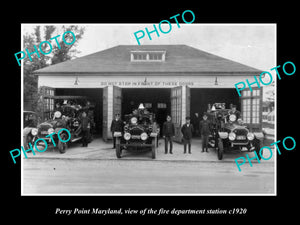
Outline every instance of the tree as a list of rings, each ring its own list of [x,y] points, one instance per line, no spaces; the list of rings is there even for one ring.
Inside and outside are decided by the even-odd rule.
[[[28,56],[23,59],[24,66],[23,71],[24,82],[23,89],[24,102],[30,105],[31,110],[36,111],[37,107],[37,103],[40,97],[38,93],[37,81],[37,77],[33,73],[34,71],[45,67],[51,65],[69,60],[75,57],[75,55],[80,52],[76,48],[78,42],[82,37],[84,33],[84,27],[75,26],[74,24],[69,26],[36,26],[31,34],[25,34],[23,37],[23,50],[28,49],[29,52],[35,52],[34,46],[39,49],[39,44],[43,41],[49,41],[52,45],[52,51],[49,55],[45,55],[39,52],[39,57],[35,54],[32,55],[32,60],[31,62]],[[61,35],[66,31],[71,31],[76,35],[76,40],[74,44],[70,45],[66,45],[63,41]],[[73,37],[69,32],[65,36],[65,41],[69,43],[72,42]],[[61,48],[59,49],[55,41],[49,39],[59,34],[61,36],[57,39]],[[41,47],[44,52],[49,52],[49,46],[42,45]]]
[[[269,108],[272,109],[275,105],[275,82],[273,81],[267,88],[266,86],[266,90],[264,94],[265,94],[265,99],[266,99],[265,101]]]
[[[54,64],[69,60],[77,54],[75,53],[79,53],[79,51],[75,49],[73,44],[71,45],[65,45],[62,39],[61,40],[59,43],[61,49],[58,48],[58,45],[55,45],[53,50],[55,53],[51,60],[52,63],[50,64]],[[67,31],[72,31],[76,36],[76,41],[79,39],[81,39],[83,34],[84,34],[84,28],[78,28],[78,26],[70,26],[68,27],[62,26],[62,33],[66,32]],[[73,38],[73,36],[69,33],[67,33],[64,38],[65,38],[65,41],[69,43],[72,42]],[[76,43],[75,41],[74,45]]]

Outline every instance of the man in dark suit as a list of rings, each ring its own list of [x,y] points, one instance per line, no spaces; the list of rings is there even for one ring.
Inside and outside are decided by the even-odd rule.
[[[175,135],[175,129],[174,125],[171,121],[171,116],[168,115],[167,117],[167,121],[164,122],[163,127],[163,136],[165,140],[165,154],[169,153],[168,152],[168,141],[170,144],[170,154],[174,154],[172,153],[173,143],[173,138]]]
[[[82,146],[84,147],[88,147],[88,140],[90,133],[90,126],[91,122],[89,117],[87,117],[87,113],[84,111],[83,110],[81,117],[81,122],[82,138]]]
[[[117,147],[116,146],[116,137],[114,137],[114,132],[122,132],[123,130],[123,122],[120,118],[120,114],[115,114],[115,119],[112,121],[110,129],[112,133],[113,139],[113,148]]]
[[[203,119],[204,120],[200,121],[200,129],[202,140],[202,152],[204,152],[205,148],[207,153],[208,151],[208,144],[209,136],[211,132],[211,125],[209,120],[208,119],[207,113],[203,115]]]
[[[193,126],[190,122],[190,117],[186,117],[186,123],[182,126],[181,131],[183,135],[184,151],[184,155],[186,152],[186,148],[188,144],[189,155],[190,153],[191,155],[191,142],[193,130]]]

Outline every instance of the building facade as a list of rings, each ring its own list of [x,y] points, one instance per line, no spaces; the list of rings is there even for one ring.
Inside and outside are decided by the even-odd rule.
[[[257,88],[252,91],[245,89],[240,98],[233,84],[248,79],[253,81],[253,76],[258,76],[262,71],[200,50],[186,45],[121,45],[99,52],[57,64],[35,71],[38,78],[38,87],[45,89],[49,89],[53,96],[85,96],[95,104],[95,118],[97,127],[104,140],[112,138],[110,131],[110,124],[115,113],[128,114],[142,102],[151,111],[156,113],[158,123],[162,123],[169,113],[176,127],[176,138],[180,140],[180,127],[185,121],[185,116],[191,116],[197,112],[201,116],[207,109],[208,104],[223,102],[228,109],[231,104],[235,104],[240,111],[244,122],[250,125],[252,129],[261,129],[262,117],[262,89]],[[49,100],[49,104],[53,106],[53,101]],[[52,98],[48,95],[47,99]]]

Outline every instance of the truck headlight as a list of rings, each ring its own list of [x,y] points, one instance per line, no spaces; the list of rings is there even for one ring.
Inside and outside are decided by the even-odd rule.
[[[131,121],[132,124],[136,124],[137,122],[137,118],[136,117],[132,117],[130,121]]]
[[[145,132],[141,134],[141,140],[145,141],[148,137],[147,132],[146,134]]]
[[[122,136],[121,132],[114,132],[113,136],[115,137],[119,137]]]
[[[247,139],[251,141],[255,138],[255,135],[253,133],[249,132],[247,135]]]
[[[54,133],[54,129],[53,128],[49,128],[47,132],[48,132],[48,134]]]
[[[229,140],[233,141],[234,139],[235,141],[236,135],[236,134],[232,132],[231,133],[230,132],[228,136]]]
[[[235,114],[231,114],[229,117],[229,119],[231,122],[235,122],[237,117],[236,116]]]
[[[228,138],[228,133],[226,132],[218,132],[219,136],[221,139],[225,139]]]
[[[33,128],[31,131],[31,133],[34,137],[35,136],[38,134],[38,129],[37,128]]]
[[[125,140],[129,140],[131,138],[131,134],[127,132],[125,133],[124,134],[124,138]]]
[[[60,118],[62,114],[60,111],[55,111],[54,116],[54,118]]]

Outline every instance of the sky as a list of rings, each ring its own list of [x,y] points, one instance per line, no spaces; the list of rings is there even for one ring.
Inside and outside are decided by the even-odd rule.
[[[276,57],[276,26],[268,24],[239,25],[229,24],[226,25],[222,24],[180,24],[180,28],[174,23],[171,30],[167,35],[160,32],[160,37],[157,37],[156,33],[151,34],[152,40],[149,40],[147,33],[144,38],[140,39],[141,45],[166,44],[185,44],[208,52],[223,57],[245,64],[264,71],[276,66],[275,55]],[[134,33],[142,29],[146,33],[145,26],[149,31],[153,30],[153,24],[143,24],[113,25],[109,24],[99,26],[91,25],[87,25],[83,39],[79,41],[77,49],[82,52],[77,56],[82,56],[109,48],[118,45],[136,45],[138,44],[135,38]],[[168,30],[168,24],[167,27],[162,27],[163,30]]]
[[[138,45],[137,41],[135,38],[134,33],[142,29],[145,33],[145,37],[140,40],[141,45],[183,44],[241,63],[263,71],[267,71],[276,66],[276,24],[201,24],[197,23],[188,24],[180,23],[180,29],[175,22],[171,24],[171,31],[166,34],[159,32],[159,38],[155,32],[151,34],[152,40],[148,38],[145,30],[146,26],[150,32],[154,29],[152,24],[155,24],[158,30],[158,22],[150,24],[76,24],[85,27],[85,32],[82,38],[76,42],[76,49],[81,52],[75,56],[79,57],[94,53],[118,45]],[[32,32],[33,28],[36,24],[22,24],[24,32]],[[169,25],[164,22],[162,29],[165,31],[169,30]],[[63,24],[50,24],[59,26]],[[41,25],[51,25],[49,24],[38,24]]]

